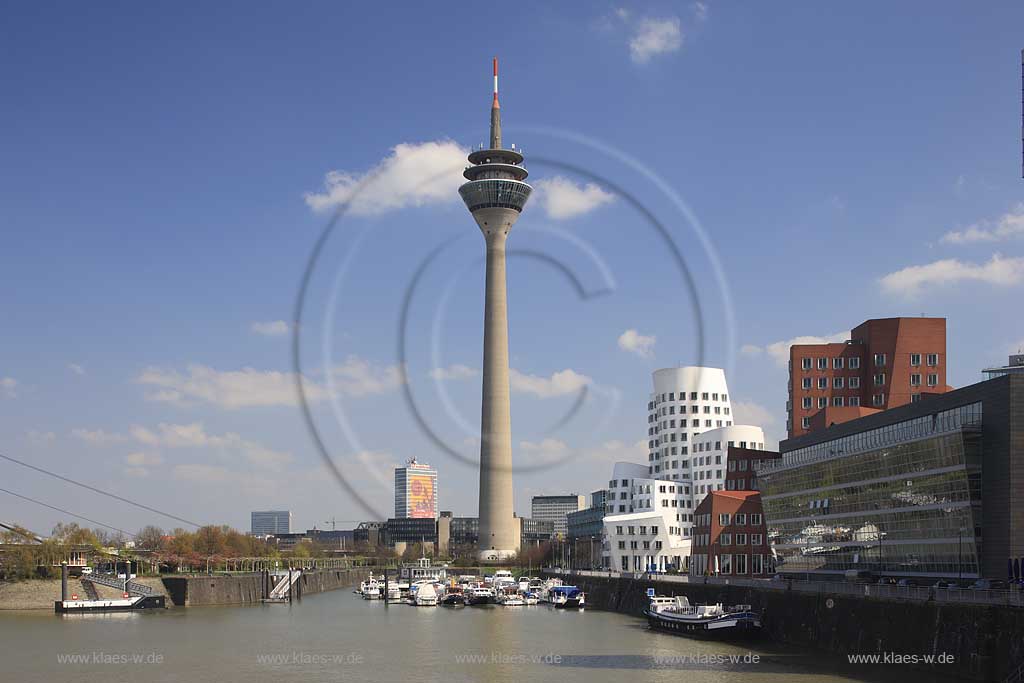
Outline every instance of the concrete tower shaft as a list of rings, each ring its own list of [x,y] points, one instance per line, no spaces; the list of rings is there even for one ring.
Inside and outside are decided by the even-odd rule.
[[[479,559],[485,561],[506,559],[515,555],[520,545],[518,522],[514,516],[513,498],[506,263],[506,243],[508,235],[530,196],[532,188],[524,181],[528,173],[522,165],[523,157],[518,151],[501,149],[501,122],[497,91],[497,59],[494,63],[494,95],[491,112],[490,149],[476,150],[469,155],[470,166],[463,171],[467,181],[458,190],[486,240],[486,265],[479,500]]]

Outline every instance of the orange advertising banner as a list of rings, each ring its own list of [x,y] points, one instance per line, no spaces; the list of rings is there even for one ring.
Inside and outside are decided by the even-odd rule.
[[[410,474],[408,478],[409,482],[409,513],[411,518],[436,518],[435,504],[434,479],[430,476]]]

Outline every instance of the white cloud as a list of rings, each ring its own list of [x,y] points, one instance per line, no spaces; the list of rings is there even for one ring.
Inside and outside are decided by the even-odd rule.
[[[454,364],[445,368],[433,368],[428,374],[430,378],[440,381],[469,379],[475,377],[479,374],[477,370],[468,366],[460,364]]]
[[[56,437],[55,433],[51,431],[45,432],[40,432],[35,430],[31,430],[27,433],[27,437],[30,442],[37,445],[42,445],[51,443],[55,441]]]
[[[248,367],[234,371],[220,371],[204,365],[189,365],[186,373],[157,367],[146,368],[137,379],[139,383],[156,388],[146,395],[147,400],[185,405],[197,402],[209,403],[228,410],[252,407],[297,406],[299,400],[295,383],[296,374],[290,372],[262,371]],[[344,362],[331,369],[334,388],[340,395],[358,397],[390,391],[402,383],[404,374],[398,366],[376,366],[356,356],[349,356]],[[307,401],[318,402],[327,396],[327,387],[304,377],[302,379]]]
[[[756,345],[750,344],[744,344],[740,349],[740,354],[748,356],[757,356],[764,352],[762,348]]]
[[[695,18],[699,21],[706,21],[708,14],[708,8],[706,3],[698,1],[698,2],[693,3],[692,7],[693,9]]]
[[[396,467],[395,458],[390,454],[385,452],[369,450],[364,450],[354,454],[354,459],[371,479],[385,489],[393,489],[394,479],[394,471]]]
[[[535,192],[549,218],[557,220],[572,218],[588,213],[614,200],[614,195],[593,183],[582,185],[562,176],[555,177],[540,180],[534,183]]]
[[[0,391],[9,398],[17,398],[17,393],[16,389],[19,383],[14,378],[8,377],[0,378]]]
[[[126,464],[137,467],[152,466],[156,466],[163,463],[163,457],[156,453],[138,452],[134,452],[125,456],[124,460]]]
[[[136,425],[131,427],[129,431],[134,439],[147,446],[177,449],[212,449],[222,456],[237,456],[242,458],[247,466],[274,469],[279,469],[292,460],[291,453],[275,451],[256,442],[248,440],[233,432],[228,432],[221,435],[207,433],[201,422],[187,424],[160,423],[155,431]],[[142,463],[129,463],[137,465]]]
[[[521,441],[519,447],[522,456],[520,460],[528,464],[539,464],[547,462],[555,462],[569,457],[571,453],[569,446],[564,441],[553,438],[544,438],[541,442]]]
[[[851,334],[847,331],[821,336],[814,336],[808,335],[798,336],[791,339],[771,343],[762,348],[752,344],[746,344],[739,350],[743,354],[749,356],[757,356],[763,352],[768,354],[780,367],[786,367],[789,361],[790,353],[790,347],[794,345],[802,345],[834,343],[840,343],[849,339]]]
[[[945,259],[919,266],[911,266],[889,274],[880,279],[880,284],[888,293],[912,297],[929,287],[955,284],[965,282],[981,282],[998,286],[1008,286],[1017,284],[1024,280],[1024,258],[1005,258],[996,253],[988,262],[980,264],[965,262],[955,259]]]
[[[79,364],[73,363],[69,363],[67,368],[75,374],[81,376],[86,374],[84,367]]]
[[[1009,212],[994,221],[984,221],[973,224],[962,230],[948,232],[940,239],[940,243],[959,245],[983,242],[996,242],[1024,236],[1024,203],[1019,203]]]
[[[775,424],[777,421],[775,414],[763,406],[753,401],[735,401],[731,404],[734,418],[734,424],[741,425],[749,425],[758,426],[764,428]]]
[[[81,428],[71,429],[71,436],[86,442],[96,444],[114,443],[127,441],[128,437],[122,434],[106,432],[104,429],[90,430]]]
[[[374,215],[411,206],[420,206],[458,200],[457,188],[464,180],[461,174],[465,166],[468,150],[451,141],[431,141],[420,143],[405,143],[397,145],[391,150],[391,154],[366,173],[359,174],[343,171],[332,171],[325,176],[323,193],[306,193],[305,202],[315,210],[326,210],[348,202],[351,212],[361,215]]]
[[[653,351],[656,341],[656,337],[652,335],[648,336],[642,335],[635,329],[628,329],[619,336],[618,341],[619,348],[645,358],[653,356]]]
[[[286,321],[280,320],[266,322],[254,322],[251,326],[251,331],[257,334],[265,336],[281,336],[286,334],[290,331],[290,326]]]
[[[674,17],[662,19],[645,18],[637,22],[629,43],[631,57],[634,62],[640,64],[647,63],[652,57],[677,51],[682,47],[683,39],[679,18]]]
[[[546,398],[578,393],[581,388],[592,383],[592,379],[571,369],[567,369],[553,373],[549,378],[524,374],[515,369],[510,369],[510,386],[512,391],[531,394],[541,398]]]

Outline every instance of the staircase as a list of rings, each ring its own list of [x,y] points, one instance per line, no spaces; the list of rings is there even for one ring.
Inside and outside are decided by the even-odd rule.
[[[149,596],[159,595],[159,592],[150,587],[130,580],[127,581],[110,574],[93,573],[82,577],[83,584],[90,582],[114,588],[128,593],[133,596],[140,596],[144,597]],[[92,592],[96,593],[94,587]]]
[[[293,570],[290,574],[286,574],[280,579],[271,592],[268,600],[275,601],[286,601],[291,590],[291,586],[300,578],[302,574],[301,570]],[[289,583],[289,577],[291,580]]]
[[[81,577],[80,581],[84,594],[88,600],[100,600],[99,596],[94,584],[85,577]]]

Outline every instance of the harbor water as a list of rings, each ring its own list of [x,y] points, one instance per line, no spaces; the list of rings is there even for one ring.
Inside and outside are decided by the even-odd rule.
[[[555,609],[549,605],[518,607],[418,607],[364,600],[345,589],[309,596],[293,604],[178,608],[129,613],[58,615],[47,612],[0,612],[0,639],[4,644],[4,681],[40,681],[350,681],[382,682],[422,680],[515,682],[634,681],[851,681],[944,680],[906,667],[847,666],[845,657],[814,655],[760,641],[733,644],[697,640],[649,631],[644,620],[609,612]]]

